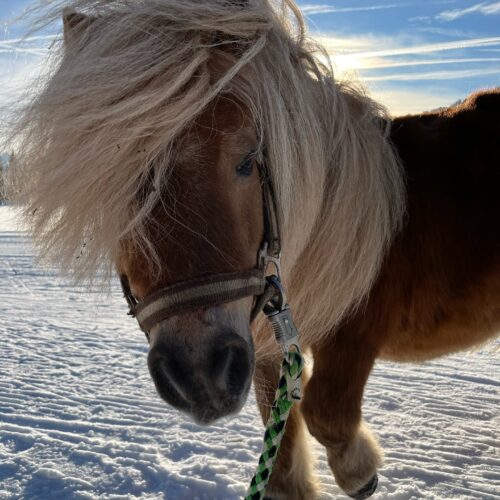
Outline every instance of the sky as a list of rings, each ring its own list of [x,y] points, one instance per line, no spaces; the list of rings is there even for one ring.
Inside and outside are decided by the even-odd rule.
[[[338,78],[357,76],[374,97],[388,107],[393,115],[420,112],[455,103],[477,89],[500,86],[500,1],[452,0],[354,0],[316,1],[300,0],[299,4],[305,14],[311,35],[323,43],[333,58]],[[11,22],[33,0],[0,0],[0,18],[3,29],[0,35],[0,106],[13,97],[42,64],[50,41],[46,32],[20,44],[17,39],[24,34],[24,29],[19,22]]]

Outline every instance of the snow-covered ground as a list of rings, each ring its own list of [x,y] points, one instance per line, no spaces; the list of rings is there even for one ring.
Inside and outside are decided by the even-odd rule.
[[[155,393],[146,365],[147,345],[143,335],[126,313],[126,308],[117,286],[109,298],[71,285],[36,264],[27,236],[16,228],[11,208],[0,206],[0,498],[52,499],[147,499],[240,499],[252,474],[261,445],[262,430],[253,395],[239,415],[209,428],[200,428],[164,404]],[[456,355],[420,365],[377,364],[365,395],[364,414],[378,434],[386,453],[386,464],[380,474],[380,485],[375,499],[500,499],[500,430],[499,357],[491,345],[475,353]],[[343,498],[329,472],[323,454],[319,450],[318,471],[325,487],[324,499]]]

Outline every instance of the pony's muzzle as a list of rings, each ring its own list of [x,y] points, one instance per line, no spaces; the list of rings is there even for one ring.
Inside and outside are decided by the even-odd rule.
[[[230,329],[226,328],[218,332],[202,331],[199,336],[194,332],[186,332],[166,330],[155,334],[148,357],[148,366],[157,390],[160,395],[167,403],[188,414],[198,423],[207,425],[224,416],[237,412],[244,403],[250,387],[254,363],[254,351],[251,336],[248,341]]]

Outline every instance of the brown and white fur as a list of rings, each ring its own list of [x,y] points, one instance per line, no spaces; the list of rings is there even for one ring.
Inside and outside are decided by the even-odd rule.
[[[315,55],[320,49],[306,39],[303,19],[292,0],[270,4],[268,0],[162,0],[122,1],[80,0],[72,3],[85,14],[66,9],[64,38],[55,69],[39,94],[23,110],[11,136],[18,157],[11,175],[13,187],[41,253],[81,279],[114,268],[127,276],[139,300],[160,288],[199,275],[253,268],[263,235],[263,207],[257,163],[265,161],[275,187],[283,235],[283,278],[304,348],[311,349],[315,365],[301,405],[293,410],[269,489],[272,498],[313,498],[317,488],[306,444],[307,429],[327,450],[329,462],[339,486],[353,497],[373,477],[381,463],[381,451],[361,415],[362,391],[376,358],[417,361],[472,346],[495,335],[500,322],[498,158],[500,92],[479,93],[451,110],[392,120],[353,83],[337,82],[331,69],[321,64]],[[157,325],[151,333],[150,369],[161,396],[204,424],[239,409],[247,396],[252,373],[261,414],[266,420],[278,378],[280,355],[264,319],[250,326],[250,298],[219,307],[191,311]],[[251,155],[253,167],[244,177],[238,173]],[[55,2],[51,20],[69,2]]]

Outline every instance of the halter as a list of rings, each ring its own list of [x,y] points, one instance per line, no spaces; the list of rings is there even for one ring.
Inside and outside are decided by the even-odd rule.
[[[266,167],[260,164],[259,169],[262,185],[264,212],[264,241],[258,253],[256,267],[243,272],[221,273],[202,276],[171,285],[157,291],[140,301],[132,293],[128,278],[125,274],[120,276],[122,290],[129,307],[129,315],[136,318],[149,341],[149,331],[157,324],[175,315],[194,309],[211,307],[251,296],[255,297],[251,315],[251,322],[273,297],[281,295],[279,302],[286,303],[280,282],[280,266],[281,240],[276,201],[271,179],[269,178]],[[266,272],[271,262],[276,269],[277,276],[272,280],[266,277]]]

